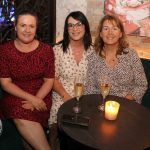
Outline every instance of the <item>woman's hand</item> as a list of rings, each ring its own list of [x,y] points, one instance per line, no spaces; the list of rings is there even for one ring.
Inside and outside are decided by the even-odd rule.
[[[64,102],[72,98],[67,92],[65,88],[63,86],[61,82],[58,77],[55,77],[54,84],[53,85],[53,89],[56,93],[57,92]]]
[[[37,97],[33,97],[35,98],[31,98],[33,99],[29,101],[22,101],[23,105],[21,106],[26,109],[29,108],[32,110],[33,110],[33,108],[39,111],[43,111],[47,110],[47,108],[45,102],[41,99]]]
[[[67,101],[72,98],[68,93],[67,93],[63,95],[62,98],[62,99],[64,102]]]
[[[22,104],[23,102],[22,108],[31,110],[32,111],[35,109],[33,105],[28,101],[23,101]]]
[[[38,92],[37,96],[35,96],[25,91],[12,82],[12,79],[10,78],[0,78],[1,85],[5,91],[9,92],[8,93],[20,98],[25,101],[22,101],[23,105],[22,106],[23,108],[32,110],[37,109],[35,110],[42,111],[47,110],[47,108],[45,102],[43,100],[44,98],[48,93],[51,89],[53,83],[53,79],[44,79],[45,81],[44,83]],[[48,88],[47,89],[47,90],[44,89]]]
[[[36,109],[40,111],[44,111],[48,109],[47,108],[45,102],[41,99],[37,97],[35,99],[31,101],[32,104],[35,108]]]
[[[129,100],[134,100],[134,98],[131,94],[127,94],[125,98]]]

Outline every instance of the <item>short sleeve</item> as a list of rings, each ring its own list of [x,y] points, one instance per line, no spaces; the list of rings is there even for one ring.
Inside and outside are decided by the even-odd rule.
[[[46,48],[44,56],[45,56],[45,60],[44,58],[45,62],[45,68],[44,77],[47,78],[54,78],[55,74],[54,58],[54,53],[52,47],[48,45],[49,46],[44,47]]]

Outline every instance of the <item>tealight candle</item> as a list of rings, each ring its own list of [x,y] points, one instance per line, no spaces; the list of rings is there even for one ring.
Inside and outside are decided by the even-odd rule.
[[[118,117],[117,116],[119,110],[120,104],[118,102],[114,101],[107,101],[105,104],[105,118],[109,120],[114,120]]]

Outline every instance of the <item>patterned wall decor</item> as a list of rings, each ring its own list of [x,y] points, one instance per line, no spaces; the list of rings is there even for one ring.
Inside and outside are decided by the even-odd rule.
[[[55,42],[55,19],[56,21],[55,14],[55,0],[1,0],[0,7],[4,10],[8,10],[8,4],[10,5],[14,5],[15,10],[15,14],[23,9],[30,9],[34,11],[38,14],[39,20],[39,25],[37,33],[37,38],[44,42],[51,43]],[[0,43],[3,43],[10,40],[14,38],[15,34],[14,33],[14,26],[12,22],[6,22],[6,21],[0,24]],[[11,17],[8,11],[6,15],[2,10],[3,16],[6,16]]]
[[[106,14],[110,14],[117,15],[123,23],[126,34],[141,36],[145,36],[150,37],[150,0],[113,0],[105,0],[105,7],[104,11]]]
[[[127,7],[123,6],[129,4],[127,5],[133,6],[132,7],[131,11],[125,9],[123,13],[128,12],[127,18],[130,19],[130,25],[132,25],[133,21],[130,16],[129,12],[132,12],[133,8],[134,5],[135,7],[134,6],[135,11],[137,9],[138,11],[131,13],[134,14],[137,12],[137,14],[139,14],[139,9],[143,12],[144,10],[145,14],[141,13],[140,17],[139,15],[133,15],[135,16],[134,23],[136,19],[140,19],[140,25],[141,25],[142,22],[142,26],[139,26],[137,31],[133,33],[128,35],[128,39],[131,47],[137,50],[138,54],[142,58],[150,59],[150,0],[81,0],[76,0],[72,2],[71,0],[56,0],[57,7],[56,8],[57,15],[56,16],[56,41],[60,41],[62,39],[64,22],[67,15],[72,11],[80,10],[81,11],[86,15],[89,21],[90,26],[93,40],[94,41],[97,30],[98,25],[101,18],[105,15],[107,8],[110,10],[113,10],[114,3],[112,2],[116,1],[116,3],[122,2],[123,9]],[[116,5],[116,12],[121,13],[122,11],[119,4]],[[142,21],[141,18],[145,18]]]
[[[104,4],[104,0],[76,0],[72,2],[71,0],[56,0],[56,10],[57,14],[56,24],[56,40],[59,41],[62,39],[64,23],[66,17],[70,12],[74,11],[78,11],[78,10],[83,12],[87,17],[89,21],[90,26],[93,38],[95,36],[96,30],[100,19],[104,14],[103,15]]]
[[[12,1],[5,0],[1,0],[0,3],[0,43],[1,43],[8,40],[12,39],[14,36],[13,23],[12,19],[13,21],[14,11],[14,2]]]

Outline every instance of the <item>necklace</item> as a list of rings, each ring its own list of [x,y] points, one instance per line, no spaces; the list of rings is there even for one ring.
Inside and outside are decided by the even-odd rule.
[[[102,53],[105,59],[107,65],[112,67],[116,65],[118,63],[118,59],[116,55],[117,54],[115,54],[111,52],[106,50],[106,48],[103,48],[103,49]]]
[[[114,56],[108,55],[107,56],[104,52],[104,55],[105,61],[108,66],[113,67],[118,63],[118,58],[117,57],[113,55]]]
[[[112,58],[105,58],[106,64],[111,67],[114,67],[118,62],[118,58],[114,57]]]
[[[116,60],[116,58],[112,58],[108,60],[111,62],[115,62]]]

